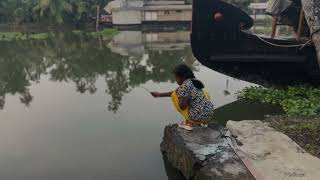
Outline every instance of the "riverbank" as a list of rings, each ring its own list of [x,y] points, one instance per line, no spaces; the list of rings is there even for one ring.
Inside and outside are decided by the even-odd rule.
[[[296,86],[292,86],[280,88],[272,87],[248,87],[243,90],[238,94],[240,99],[248,99],[264,103],[272,104],[281,107],[285,113],[280,116],[273,116],[267,117],[264,121],[269,123],[271,127],[285,134],[291,138],[298,144],[308,152],[320,158],[320,89],[318,86],[306,85],[298,85]]]
[[[304,149],[311,154],[320,158],[320,119],[319,117],[309,118],[301,118],[273,117],[269,117],[264,121],[269,123],[271,127],[281,132],[282,132],[288,136],[292,139]]]

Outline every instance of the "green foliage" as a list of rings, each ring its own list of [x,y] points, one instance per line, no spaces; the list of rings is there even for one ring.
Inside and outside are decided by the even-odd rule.
[[[55,35],[54,33],[49,33],[51,32],[45,33],[37,33],[27,34],[19,32],[0,32],[0,41],[6,41],[25,40],[33,39],[36,40],[43,40]],[[109,28],[110,29],[105,29],[99,32],[88,32],[77,30],[72,31],[73,34],[90,36],[92,37],[96,37],[101,36],[108,39],[108,38],[112,38],[114,35],[118,34],[118,30]]]
[[[110,28],[106,29],[105,29],[101,31],[97,32],[93,32],[89,33],[89,35],[97,37],[98,36],[108,37],[112,37],[119,33],[120,32],[116,29]]]
[[[0,41],[6,41],[21,40],[25,40],[27,39],[27,35],[19,32],[0,32]]]
[[[30,39],[39,40],[47,39],[50,35],[53,35],[53,33],[43,33],[27,34],[19,32],[0,32],[0,41],[9,41],[7,42],[18,40],[26,40]]]
[[[73,23],[81,21],[88,21],[92,17],[96,17],[96,9],[99,4],[102,8],[107,4],[109,0],[0,0],[0,23],[11,23],[15,24],[28,23],[35,23],[35,22],[55,24],[69,23]]]
[[[294,86],[280,89],[270,87],[272,88],[256,87],[252,87],[246,88],[240,92],[238,97],[241,99],[246,98],[246,99],[257,100],[264,103],[270,103],[276,105],[280,105],[287,114],[289,116],[315,116],[320,114],[320,88],[313,87],[309,86]]]
[[[26,34],[18,33],[2,33],[7,39],[11,38],[11,41],[0,41],[0,110],[5,107],[5,102],[7,94],[16,94],[21,96],[20,101],[28,106],[32,101],[33,97],[29,89],[32,84],[39,82],[42,76],[48,77],[51,81],[60,82],[73,82],[76,91],[80,93],[89,93],[94,94],[97,90],[96,83],[99,79],[106,82],[105,88],[99,91],[104,91],[112,97],[108,104],[108,110],[116,112],[121,105],[123,97],[134,88],[149,81],[166,82],[175,80],[171,71],[176,64],[187,63],[192,64],[194,61],[190,48],[167,52],[149,51],[150,56],[146,61],[140,56],[124,56],[111,52],[108,46],[110,42],[110,38],[101,38],[101,44],[95,36],[90,33],[82,31],[72,31],[74,32],[56,33]],[[106,30],[101,32],[104,36],[108,36],[117,32],[116,30]],[[26,40],[19,38],[24,36]],[[157,59],[159,55],[162,59]]]
[[[32,3],[27,3],[30,1],[16,0],[1,0],[0,3],[0,16],[4,21],[8,21],[15,24],[19,24],[25,20],[27,18],[29,9],[29,4],[31,7]]]
[[[68,1],[60,0],[38,0],[38,1],[37,5],[32,10],[38,14],[40,19],[43,17],[44,17],[51,22],[60,24],[64,22],[64,18],[63,17],[64,13],[72,13],[72,6]]]
[[[47,39],[48,38],[50,34],[53,34],[51,33],[36,33],[38,34],[33,34],[28,37],[31,39],[39,40],[43,39]]]

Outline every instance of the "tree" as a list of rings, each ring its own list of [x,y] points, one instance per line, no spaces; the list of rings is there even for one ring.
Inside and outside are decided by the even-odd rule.
[[[0,2],[0,16],[1,16],[7,21],[11,23],[18,24],[19,24],[24,21],[28,14],[27,9],[26,7],[28,2],[27,1],[15,0],[3,0],[1,1]]]
[[[64,22],[64,15],[68,13],[72,13],[72,8],[71,4],[67,1],[63,0],[38,0],[38,1],[37,5],[33,8],[34,12],[38,13],[40,18],[44,18],[49,20],[51,22],[61,24]]]
[[[91,19],[88,17],[94,17],[96,14],[96,9],[99,4],[101,7],[105,6],[110,0],[0,0],[0,23],[10,23],[19,24],[29,22],[27,23],[32,23],[36,22],[56,24],[69,23],[75,23],[82,20],[87,21]]]

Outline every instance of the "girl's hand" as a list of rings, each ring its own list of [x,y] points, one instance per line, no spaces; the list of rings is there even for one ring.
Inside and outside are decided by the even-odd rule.
[[[160,97],[160,94],[162,93],[156,92],[150,92],[151,95],[155,98]]]

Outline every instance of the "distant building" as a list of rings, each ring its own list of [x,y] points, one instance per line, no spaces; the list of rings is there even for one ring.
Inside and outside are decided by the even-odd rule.
[[[267,3],[251,3],[249,6],[249,7],[252,11],[252,16],[254,19],[265,18],[266,11],[267,7]]]
[[[250,9],[252,10],[253,14],[258,15],[262,15],[263,13],[263,16],[266,12],[267,7],[267,3],[251,3],[249,6]]]
[[[124,25],[137,24],[141,24],[145,22],[190,22],[192,18],[192,5],[186,5],[184,1],[148,1],[150,2],[138,1],[115,0],[110,2],[104,9],[109,13],[112,14],[112,23],[115,25]]]
[[[159,22],[174,21],[191,21],[192,17],[192,9],[191,5],[146,5],[148,6],[144,6],[143,11],[144,17],[143,21],[155,21]]]

